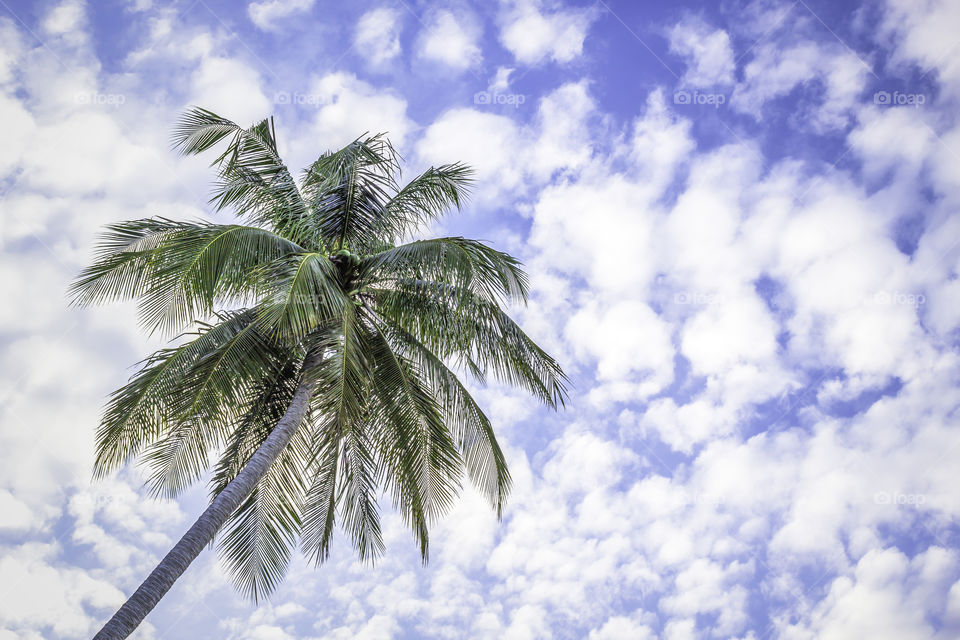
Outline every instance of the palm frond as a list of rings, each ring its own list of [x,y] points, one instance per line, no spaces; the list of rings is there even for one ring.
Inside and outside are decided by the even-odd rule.
[[[143,294],[147,287],[158,247],[167,239],[183,230],[184,224],[162,218],[150,218],[110,224],[98,236],[94,249],[94,263],[83,269],[67,290],[72,304],[78,306],[91,306],[121,300],[132,299]]]
[[[528,294],[528,279],[518,260],[508,254],[495,250],[481,242],[460,237],[447,237],[416,241],[387,249],[362,259],[358,269],[361,281],[376,284],[410,283],[415,281],[437,283],[454,286],[457,290],[465,290],[494,303],[526,302]]]
[[[510,492],[512,482],[505,457],[496,439],[491,422],[453,371],[438,357],[412,335],[400,328],[376,318],[378,328],[390,342],[395,349],[417,364],[425,381],[442,408],[444,422],[450,430],[462,455],[463,464],[472,483],[488,497],[498,516],[502,517],[503,509]]]
[[[301,539],[301,549],[314,563],[319,565],[329,557],[330,547],[335,528],[339,480],[339,471],[342,452],[340,433],[315,429],[314,434],[312,459],[314,463],[311,482],[304,503]]]
[[[343,452],[340,458],[339,511],[341,526],[346,530],[361,561],[368,560],[372,562],[382,556],[385,551],[377,501],[377,467],[374,456],[374,446],[366,430],[354,427],[345,433],[342,440]]]
[[[237,321],[201,327],[205,334],[214,336],[209,349],[194,361],[179,381],[177,397],[173,401],[173,414],[166,417],[164,434],[143,454],[143,463],[152,470],[148,482],[155,493],[173,497],[191,485],[205,470],[211,453],[224,443],[232,425],[256,388],[257,382],[275,372],[280,363],[290,356],[285,348],[266,336],[256,322],[256,315],[251,309],[230,315]]]
[[[260,321],[273,332],[294,340],[302,339],[320,326],[343,316],[344,309],[353,305],[342,289],[338,270],[328,257],[321,253],[299,253],[287,255],[264,266],[258,274],[263,296],[258,307]]]
[[[429,168],[401,188],[385,205],[383,215],[383,235],[388,240],[400,240],[417,229],[442,216],[452,208],[460,209],[467,199],[473,180],[473,170],[465,164],[455,163]]]
[[[488,373],[502,382],[524,389],[552,408],[563,405],[567,396],[568,379],[557,362],[533,341],[497,304],[466,290],[442,283],[408,280],[394,282],[392,289],[368,289],[367,293],[380,315],[412,335],[441,358],[451,358],[482,382]]]
[[[347,248],[359,253],[367,251],[369,247],[381,245],[384,239],[386,205],[398,189],[395,176],[399,174],[399,156],[386,139],[379,135],[358,139],[338,151],[324,154],[307,169],[301,181],[301,187],[309,204],[311,215],[316,217],[316,223],[322,244],[335,250]]]
[[[314,347],[325,356],[312,373],[317,379],[317,388],[312,407],[319,420],[315,430],[331,440],[327,447],[338,447],[339,455],[335,470],[328,460],[323,472],[327,474],[325,482],[335,481],[340,524],[350,536],[361,559],[375,559],[382,554],[383,546],[376,495],[377,483],[373,444],[368,430],[369,388],[372,372],[368,339],[360,325],[356,308],[352,303],[345,308],[340,326],[318,336]],[[327,524],[333,517],[318,504],[329,506],[323,499],[328,494],[319,493],[308,498],[307,514],[311,514],[304,529],[305,552],[319,561],[325,557],[329,536]]]
[[[197,344],[199,340],[176,348],[161,349],[142,362],[142,368],[122,387],[111,394],[96,434],[96,452],[94,464],[94,478],[101,478],[118,469],[147,445],[158,439],[174,412],[171,405],[178,391],[183,377],[200,350]]]
[[[277,368],[274,372],[254,384],[247,403],[242,410],[240,415],[214,469],[210,482],[210,497],[215,497],[238,475],[244,466],[286,411],[299,383],[297,359],[292,353],[290,359]]]
[[[449,509],[460,490],[464,464],[451,437],[435,392],[421,378],[415,365],[397,352],[371,321],[371,355],[375,364],[370,393],[375,399],[371,423],[376,426],[376,444],[382,469],[381,476],[387,486],[392,487],[394,504],[411,527],[420,546],[423,560],[427,562],[429,542],[428,526]]]
[[[190,107],[179,117],[174,127],[171,139],[173,148],[183,155],[196,155],[208,150],[231,135],[235,135],[240,128],[236,123],[213,112],[199,107]]]
[[[196,392],[200,374],[237,335],[245,335],[255,316],[249,311],[220,315],[217,326],[205,325],[197,331],[184,336],[193,338],[176,347],[162,349],[147,358],[129,382],[111,395],[96,435],[95,477],[103,477],[164,436],[182,419],[187,409],[191,391]],[[228,373],[221,368],[219,381],[229,393],[241,393],[243,381],[273,366],[277,345],[255,344],[259,347],[247,353],[232,351],[235,359],[222,364],[232,367]]]
[[[284,576],[300,532],[301,510],[307,490],[306,478],[313,435],[302,424],[290,442],[247,498],[229,518],[218,539],[219,555],[238,590],[256,602],[269,596]],[[212,483],[213,495],[219,494],[240,471],[266,438],[285,412],[299,379],[295,366],[288,365],[271,379],[260,382],[259,390],[231,437],[217,465]]]
[[[70,289],[75,304],[85,306],[136,297],[143,327],[150,331],[161,330],[167,332],[181,330],[197,320],[212,316],[216,305],[243,304],[255,298],[257,291],[256,275],[261,267],[284,256],[304,251],[299,245],[265,229],[241,225],[224,225],[201,222],[176,222],[160,218],[118,223],[108,226],[98,243],[98,260],[81,273]]]
[[[272,118],[265,119],[246,129],[231,121],[205,109],[192,107],[181,116],[174,130],[173,145],[182,155],[195,155],[204,152],[229,137],[226,149],[211,162],[218,168],[218,178],[209,201],[219,210],[230,207],[254,223],[268,226],[276,231],[306,244],[312,235],[305,201],[293,177],[279,156],[276,135]]]

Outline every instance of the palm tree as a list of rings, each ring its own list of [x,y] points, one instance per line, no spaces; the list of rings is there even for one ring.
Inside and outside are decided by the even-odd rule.
[[[317,159],[296,182],[279,157],[272,118],[246,129],[205,109],[189,109],[174,130],[174,148],[184,155],[200,154],[226,140],[226,148],[213,162],[218,174],[211,201],[217,210],[233,208],[244,224],[220,224],[151,218],[113,224],[101,235],[94,263],[80,274],[71,289],[74,303],[84,306],[135,298],[143,328],[176,337],[172,344],[148,357],[127,384],[112,394],[96,436],[95,477],[103,477],[135,458],[148,469],[148,484],[155,494],[174,498],[212,468],[209,507],[97,635],[98,639],[127,638],[217,533],[219,554],[237,587],[255,601],[269,595],[283,577],[295,544],[318,565],[328,557],[335,523],[347,534],[361,559],[373,560],[384,553],[377,500],[386,492],[413,532],[424,562],[428,559],[428,527],[454,503],[464,474],[487,496],[500,517],[510,488],[510,475],[490,422],[454,372],[460,369],[481,382],[488,376],[528,391],[552,408],[564,403],[567,379],[559,366],[508,317],[502,306],[527,300],[528,281],[518,261],[479,242],[459,237],[407,241],[416,230],[463,202],[472,179],[463,164],[439,165],[401,187],[399,157],[383,136],[364,137]]]

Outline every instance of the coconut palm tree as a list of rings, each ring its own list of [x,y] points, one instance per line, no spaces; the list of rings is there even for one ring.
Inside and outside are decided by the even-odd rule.
[[[482,243],[459,237],[410,241],[415,231],[464,201],[471,181],[469,168],[459,163],[431,168],[401,187],[399,157],[384,136],[361,137],[338,151],[322,154],[296,181],[279,158],[272,118],[246,129],[205,109],[189,109],[174,130],[174,149],[187,156],[227,143],[213,163],[218,173],[211,200],[216,210],[233,209],[243,223],[181,222],[156,217],[109,225],[100,238],[94,263],[80,274],[71,289],[74,303],[86,306],[134,298],[144,329],[177,338],[145,360],[127,384],[111,395],[96,437],[95,477],[103,477],[135,459],[145,466],[152,492],[175,498],[212,468],[209,507],[95,638],[127,638],[215,535],[222,561],[238,588],[255,601],[268,596],[282,579],[295,545],[318,565],[327,558],[336,524],[347,534],[361,559],[373,560],[383,553],[378,502],[387,492],[414,535],[424,562],[428,560],[429,526],[453,504],[464,475],[483,491],[500,517],[510,488],[510,475],[490,422],[458,377],[457,370],[482,381],[489,376],[528,391],[552,408],[564,403],[567,381],[560,367],[509,318],[503,306],[526,300],[529,283],[517,260]]]

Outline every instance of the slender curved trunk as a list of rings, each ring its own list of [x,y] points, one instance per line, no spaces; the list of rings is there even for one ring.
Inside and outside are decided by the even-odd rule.
[[[306,414],[310,398],[316,383],[306,379],[297,389],[287,410],[275,427],[240,472],[215,498],[199,518],[134,593],[96,635],[93,640],[120,640],[128,637],[156,605],[215,535],[230,516],[248,496],[292,438]]]

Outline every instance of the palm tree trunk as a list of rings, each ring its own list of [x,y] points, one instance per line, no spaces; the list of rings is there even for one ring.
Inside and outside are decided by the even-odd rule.
[[[215,535],[229,517],[247,497],[287,445],[304,419],[315,384],[314,380],[306,379],[297,389],[287,410],[275,427],[236,477],[219,493],[199,518],[127,601],[96,635],[93,640],[121,640],[128,637],[156,605]]]

